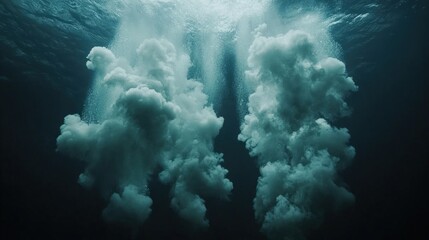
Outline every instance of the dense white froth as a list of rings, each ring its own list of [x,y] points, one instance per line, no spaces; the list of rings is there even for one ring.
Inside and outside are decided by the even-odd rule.
[[[312,229],[319,224],[324,214],[340,209],[354,201],[353,195],[340,185],[336,170],[346,165],[355,155],[354,147],[348,146],[350,136],[347,129],[333,127],[327,122],[349,113],[347,105],[344,100],[348,93],[357,89],[352,79],[346,76],[345,65],[340,61],[333,58],[320,59],[315,50],[315,40],[307,33],[300,31],[290,31],[286,34],[273,37],[267,37],[257,33],[249,51],[248,65],[250,69],[245,73],[248,86],[254,92],[249,95],[248,112],[241,127],[239,140],[244,141],[251,154],[258,157],[261,175],[258,180],[257,193],[254,202],[255,216],[262,224],[262,229],[271,239],[305,239],[306,230]]]
[[[270,6],[271,0],[254,0],[250,1],[236,0],[231,1],[193,0],[188,1],[170,0],[130,0],[126,1],[110,1],[109,5],[113,14],[119,15],[120,21],[116,36],[111,45],[112,51],[119,56],[134,61],[134,51],[143,40],[150,38],[164,38],[169,40],[175,47],[178,52],[186,52],[193,57],[192,62],[194,70],[191,74],[205,84],[204,91],[209,97],[212,104],[219,110],[224,87],[226,86],[226,77],[222,74],[228,66],[224,65],[223,61],[225,53],[232,43],[239,23],[244,19],[249,19],[263,14]],[[88,104],[97,100],[96,96]]]
[[[142,224],[147,218],[151,212],[152,199],[146,196],[144,192],[140,193],[138,188],[133,185],[127,185],[123,190],[122,194],[114,193],[112,195],[109,204],[103,212],[103,216],[107,222],[120,222],[129,225],[133,226]]]
[[[59,151],[87,162],[87,167],[79,178],[79,183],[86,187],[98,189],[105,198],[110,200],[108,206],[103,212],[103,216],[107,221],[124,223],[133,226],[137,226],[145,221],[151,211],[152,200],[148,195],[148,182],[155,168],[159,165],[164,169],[160,176],[162,181],[173,185],[171,205],[181,216],[196,226],[208,226],[208,221],[205,217],[206,209],[203,198],[209,196],[215,196],[226,200],[232,188],[232,183],[225,177],[227,170],[221,167],[222,155],[213,151],[213,141],[223,124],[223,118],[217,117],[212,108],[207,105],[207,97],[202,91],[202,84],[191,79],[186,79],[186,69],[176,70],[190,66],[188,56],[177,54],[175,47],[167,40],[147,39],[142,42],[135,52],[135,61],[133,66],[124,59],[117,58],[108,48],[93,47],[88,57],[88,68],[94,70],[102,85],[108,93],[114,90],[117,94],[112,103],[103,109],[103,118],[97,123],[89,123],[83,120],[77,115],[70,115],[66,117],[57,141]]]
[[[137,226],[147,219],[151,211],[152,200],[149,195],[148,184],[153,173],[163,183],[171,185],[171,208],[194,226],[207,227],[205,199],[209,196],[227,200],[234,185],[225,177],[228,171],[221,166],[223,155],[214,151],[213,140],[223,125],[224,119],[216,115],[214,109],[220,109],[223,93],[235,93],[242,124],[238,139],[244,142],[251,155],[257,157],[260,171],[254,203],[255,217],[261,224],[263,232],[271,239],[303,239],[309,229],[317,227],[324,215],[342,208],[353,202],[354,198],[341,183],[336,171],[348,165],[355,155],[355,149],[348,144],[350,137],[347,129],[332,126],[335,120],[350,113],[345,99],[349,93],[358,90],[352,79],[347,76],[345,64],[339,60],[339,48],[330,36],[329,29],[339,18],[327,16],[320,7],[300,7],[301,3],[291,3],[291,8],[277,9],[279,2],[270,0],[236,0],[232,1],[192,0],[188,1],[170,0],[114,0],[107,3],[119,20],[116,36],[109,47],[94,47],[88,55],[87,67],[95,72],[95,78],[82,118],[78,115],[67,116],[57,141],[59,151],[86,162],[86,169],[79,177],[79,183],[88,188],[96,188],[109,203],[103,213],[105,220]],[[233,86],[235,90],[225,91],[225,86]]]
[[[266,7],[260,14],[246,18],[242,18],[237,26],[236,35],[236,45],[235,49],[237,62],[235,86],[239,104],[238,113],[243,119],[247,112],[246,104],[249,94],[253,91],[246,82],[245,72],[248,66],[249,48],[253,43],[255,35],[275,36],[282,35],[290,30],[296,29],[302,31],[307,32],[312,34],[313,41],[312,54],[319,58],[326,58],[327,56],[338,57],[341,55],[341,49],[338,45],[332,38],[330,32],[330,27],[336,20],[337,15],[327,17],[328,13],[322,8],[314,5],[304,6],[301,2],[293,3],[293,0],[290,4],[286,4],[289,8],[276,9],[272,3],[270,7]]]

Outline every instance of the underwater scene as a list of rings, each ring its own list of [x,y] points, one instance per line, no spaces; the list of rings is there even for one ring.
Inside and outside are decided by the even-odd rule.
[[[429,187],[429,2],[421,0],[382,1],[302,0],[57,0],[1,0],[0,4],[1,206],[1,239],[131,239],[227,239],[242,240],[428,239]]]

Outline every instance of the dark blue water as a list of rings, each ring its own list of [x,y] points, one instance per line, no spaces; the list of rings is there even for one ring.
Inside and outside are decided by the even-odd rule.
[[[206,201],[211,226],[208,230],[196,231],[188,227],[169,206],[169,187],[161,184],[155,176],[149,186],[154,203],[152,215],[137,232],[122,226],[105,224],[100,215],[106,204],[96,193],[84,189],[75,182],[84,168],[84,164],[57,153],[55,140],[65,115],[81,111],[93,76],[85,67],[85,58],[90,49],[95,45],[107,46],[114,33],[116,19],[105,15],[101,25],[84,24],[84,18],[76,14],[67,22],[58,21],[58,16],[32,12],[17,2],[0,1],[0,43],[1,179],[1,239],[132,239],[262,239],[266,238],[259,232],[260,224],[254,220],[252,202],[259,173],[243,144],[235,139],[239,131],[239,118],[236,113],[236,98],[231,86],[226,88],[221,108],[217,113],[225,118],[225,124],[215,142],[215,150],[224,153],[224,167],[229,170],[228,178],[235,184],[230,202]],[[355,206],[334,215],[328,215],[320,227],[308,233],[308,239],[428,239],[427,222],[423,221],[429,213],[427,187],[429,183],[429,106],[428,83],[429,52],[428,5],[422,1],[391,1],[380,3],[384,5],[376,11],[376,15],[359,25],[333,27],[332,34],[343,50],[342,57],[359,88],[358,92],[350,96],[348,101],[353,110],[353,115],[337,122],[338,126],[346,126],[352,135],[351,144],[358,150],[353,163],[340,174],[356,198]],[[328,5],[350,13],[357,12],[369,2],[352,4],[329,1]],[[226,56],[225,60],[231,68],[235,64],[233,56]],[[226,79],[234,79],[234,71],[226,69]],[[290,6],[288,1],[283,1],[284,6]]]

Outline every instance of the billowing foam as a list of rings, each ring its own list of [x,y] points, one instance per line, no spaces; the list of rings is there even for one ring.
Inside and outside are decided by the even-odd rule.
[[[95,79],[82,118],[78,115],[67,116],[57,141],[59,151],[87,162],[87,167],[79,178],[79,183],[88,188],[96,188],[109,203],[103,213],[104,220],[137,226],[143,223],[151,213],[152,200],[147,185],[156,168],[160,166],[159,180],[172,186],[171,207],[182,217],[194,226],[207,227],[205,197],[228,198],[233,186],[226,177],[227,171],[221,166],[222,154],[213,151],[213,142],[225,120],[214,113],[219,108],[227,81],[232,81],[235,88],[237,112],[242,120],[241,132],[238,138],[245,143],[251,155],[257,157],[260,171],[254,203],[255,217],[261,224],[261,230],[271,239],[301,239],[322,221],[324,215],[349,205],[354,201],[354,196],[343,187],[336,171],[346,166],[354,156],[354,148],[348,145],[350,136],[347,129],[332,126],[334,120],[350,113],[345,100],[346,96],[357,89],[352,79],[348,77],[344,63],[338,60],[342,51],[332,39],[328,29],[339,19],[328,16],[321,7],[299,7],[301,3],[279,8],[279,1],[261,0],[188,0],[137,0],[106,1],[107,8],[120,19],[116,35],[109,48],[95,47],[89,52],[87,67],[95,72]],[[226,56],[235,56],[235,66],[225,66]],[[235,70],[235,79],[226,79],[226,71]]]
[[[240,21],[264,14],[270,6],[270,0],[255,0],[251,1],[239,0],[232,1],[222,0],[217,1],[211,0],[192,0],[188,1],[170,0],[129,0],[125,1],[109,1],[111,12],[120,16],[120,21],[116,36],[109,48],[118,56],[127,59],[133,64],[134,51],[143,40],[149,38],[162,38],[167,39],[175,45],[177,51],[191,55],[193,68],[198,70],[192,72],[190,77],[195,78],[204,83],[204,90],[208,95],[215,108],[219,108],[226,80],[222,73],[227,66],[223,66],[223,57],[226,47],[231,44]],[[100,103],[110,102],[112,96],[104,91],[96,79],[92,88],[92,94],[88,101],[84,116],[89,115],[97,106],[99,112],[103,110]]]
[[[110,202],[102,214],[106,221],[122,223],[137,227],[145,221],[151,212],[152,199],[149,194],[148,183],[156,167],[161,167],[160,181],[172,185],[172,195],[171,206],[185,219],[195,226],[203,227],[208,226],[204,197],[215,197],[227,200],[233,186],[225,176],[228,171],[219,165],[223,161],[222,154],[213,152],[213,141],[223,124],[223,118],[217,116],[207,102],[208,96],[202,92],[202,84],[192,79],[186,79],[186,70],[190,65],[188,56],[178,52],[172,43],[164,39],[145,39],[135,51],[133,65],[124,58],[119,58],[108,48],[94,47],[88,56],[87,67],[95,72],[102,88],[110,96],[108,100],[114,102],[107,108],[105,104],[101,117],[94,123],[81,118],[77,115],[67,115],[61,129],[61,134],[57,139],[58,150],[85,162],[87,166],[79,178],[79,183],[85,187],[98,190]]]
[[[316,39],[304,31],[293,31],[274,37],[266,37],[258,32],[250,48],[248,62],[249,69],[246,73],[246,81],[251,91],[248,103],[248,113],[244,119],[238,139],[246,143],[251,155],[257,157],[261,175],[259,178],[254,203],[255,216],[262,223],[262,231],[273,239],[303,239],[308,231],[319,225],[324,215],[350,205],[354,200],[354,196],[342,186],[336,172],[348,164],[354,156],[356,150],[348,144],[350,136],[347,129],[332,127],[329,122],[341,116],[347,115],[349,111],[344,99],[350,92],[358,90],[352,79],[346,76],[345,65],[336,58],[321,58],[317,52]]]

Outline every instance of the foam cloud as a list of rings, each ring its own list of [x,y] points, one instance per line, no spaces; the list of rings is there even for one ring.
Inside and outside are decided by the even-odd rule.
[[[220,129],[223,124],[223,118],[216,117],[215,113],[211,107],[203,107],[207,102],[207,96],[202,93],[202,85],[197,82],[192,82],[182,89],[183,92],[175,96],[176,102],[182,106],[177,118],[173,120],[170,129],[171,140],[174,144],[174,148],[169,151],[169,160],[164,162],[164,170],[160,174],[161,181],[165,183],[173,183],[173,192],[172,206],[184,218],[195,224],[200,224],[207,227],[208,221],[204,218],[206,210],[203,199],[199,196],[210,196],[228,200],[228,196],[233,187],[231,182],[224,177],[228,171],[219,165],[223,161],[222,155],[213,152],[213,138],[218,135]]]
[[[139,189],[133,185],[127,185],[124,189],[121,195],[117,193],[113,193],[110,199],[109,205],[105,208],[103,212],[103,216],[106,221],[110,221],[114,222],[118,221],[125,224],[133,226],[142,224],[147,218],[151,212],[150,206],[152,205],[152,199],[147,196],[143,193],[139,193]]]
[[[318,226],[324,215],[340,209],[354,202],[354,196],[343,187],[336,171],[347,165],[355,155],[355,149],[347,144],[350,137],[347,129],[332,127],[329,122],[350,112],[344,99],[350,92],[358,90],[352,79],[347,77],[344,63],[334,58],[319,59],[315,52],[315,43],[310,35],[301,31],[290,31],[286,34],[268,38],[258,32],[249,50],[248,65],[250,69],[246,73],[247,85],[254,91],[249,95],[248,109],[249,113],[245,116],[238,139],[245,142],[252,156],[257,156],[261,174],[258,180],[257,191],[254,201],[255,216],[262,224],[262,230],[270,239],[305,239],[306,231]]]
[[[83,161],[87,164],[85,171],[79,177],[79,183],[86,187],[97,189],[109,203],[102,215],[106,221],[123,223],[134,226],[141,224],[147,219],[151,211],[152,200],[149,196],[148,183],[158,165],[163,169],[159,176],[162,182],[172,184],[172,207],[184,218],[196,226],[208,226],[208,221],[205,216],[206,210],[203,198],[214,196],[227,200],[233,185],[225,176],[228,172],[220,164],[223,160],[221,154],[213,152],[213,141],[223,124],[223,118],[217,117],[211,106],[207,105],[207,96],[203,93],[201,83],[186,77],[186,72],[190,64],[189,57],[183,54],[178,54],[171,43],[163,39],[146,39],[136,50],[135,62],[132,66],[127,60],[116,57],[111,50],[101,47],[94,47],[88,55],[87,67],[95,71],[97,78],[106,89],[105,99],[114,103],[104,107],[96,122],[84,121],[78,114],[66,116],[64,123],[61,127],[61,134],[57,139],[58,151]]]

